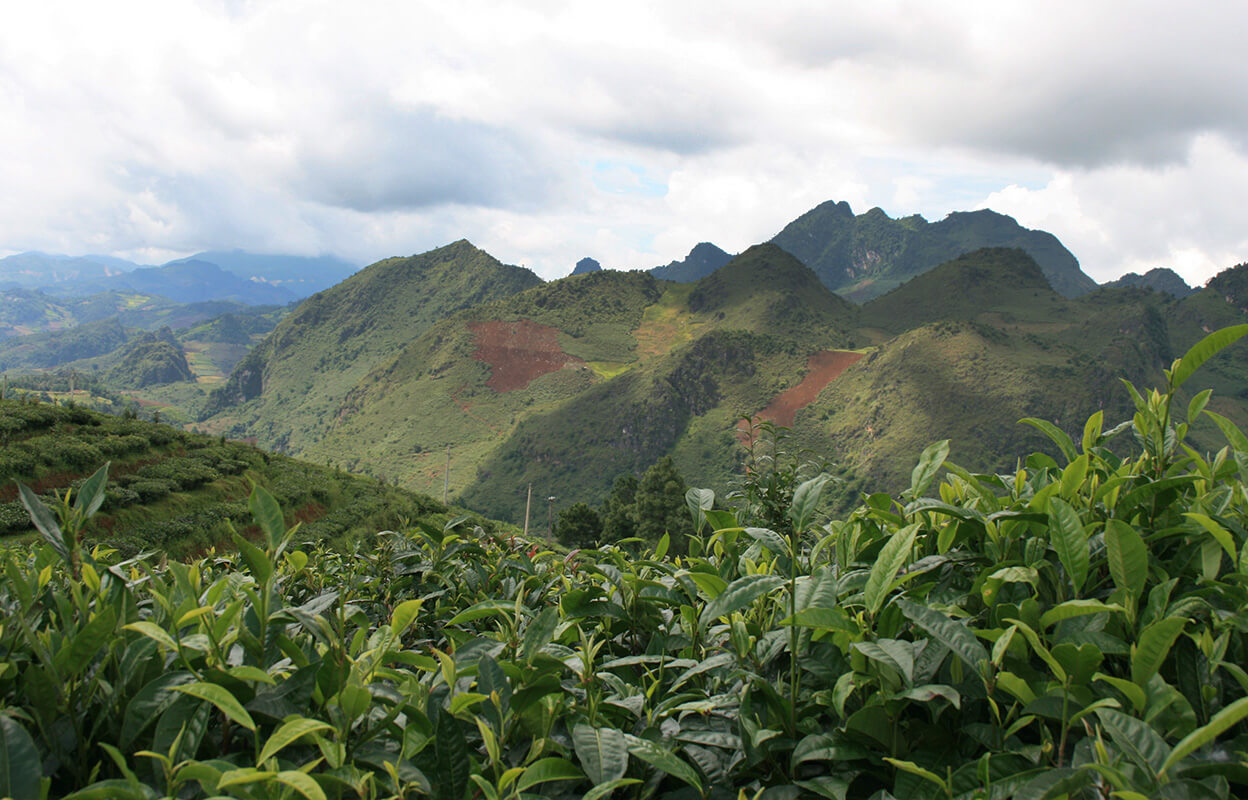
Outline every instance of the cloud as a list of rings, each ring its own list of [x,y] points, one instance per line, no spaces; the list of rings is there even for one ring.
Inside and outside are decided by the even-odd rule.
[[[1243,226],[1242,209],[1248,206],[1248,156],[1221,136],[1205,134],[1193,143],[1184,162],[1159,170],[1131,164],[1098,170],[1062,171],[1043,187],[1032,189],[1012,185],[987,197],[982,205],[1015,216],[1021,224],[1054,232],[1080,259],[1085,272],[1102,283],[1128,271],[1143,272],[1155,267],[1175,268],[1191,285],[1200,285],[1222,269],[1248,261],[1248,230]]]
[[[591,4],[564,1],[431,3],[366,0],[350,5],[292,0],[142,0],[120,6],[51,0],[13,7],[0,38],[0,248],[183,254],[210,247],[336,253],[360,261],[427,249],[463,237],[552,278],[588,254],[611,266],[649,267],[679,258],[704,239],[734,252],[772,235],[795,216],[827,198],[931,218],[985,204],[1060,235],[1098,279],[1168,259],[1197,275],[1243,257],[1240,219],[1248,122],[1248,69],[1237,38],[1248,12],[1231,4],[1093,2],[1076,5],[889,0],[868,4],[710,2]]]

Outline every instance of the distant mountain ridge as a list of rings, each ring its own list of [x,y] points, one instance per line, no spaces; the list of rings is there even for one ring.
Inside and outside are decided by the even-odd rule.
[[[48,291],[66,295],[115,291],[125,291],[162,296],[181,303],[223,300],[240,302],[252,305],[283,305],[298,299],[297,295],[284,287],[241,278],[213,263],[197,260],[172,262],[164,266],[139,268],[128,272],[83,282],[58,283],[48,287]]]
[[[1185,297],[1198,291],[1186,283],[1183,278],[1171,269],[1167,268],[1155,268],[1143,274],[1133,273],[1128,273],[1113,281],[1103,284],[1104,287],[1136,287],[1147,288],[1166,293],[1179,298]]]
[[[673,261],[666,265],[653,268],[648,271],[657,278],[687,283],[696,281],[711,274],[731,261],[734,257],[710,242],[701,242],[694,246],[683,260]]]
[[[894,220],[878,207],[856,216],[846,202],[826,202],[797,218],[771,240],[809,266],[830,289],[860,303],[883,293],[914,276],[965,253],[985,247],[1019,247],[1028,253],[1040,266],[1053,289],[1069,298],[1095,289],[1098,284],[1080,270],[1077,259],[1050,233],[1023,228],[1013,218],[988,210],[951,213],[939,222],[930,223],[918,214]]]
[[[356,271],[354,264],[333,256],[308,257],[277,254],[257,254],[239,250],[226,251],[207,251],[158,266],[143,266],[113,256],[91,255],[76,257],[49,254],[32,251],[0,259],[0,287],[39,289],[62,296],[81,296],[106,291],[136,291],[166,296],[178,302],[199,302],[213,300],[236,300],[253,305],[283,304],[306,297],[340,282]]]

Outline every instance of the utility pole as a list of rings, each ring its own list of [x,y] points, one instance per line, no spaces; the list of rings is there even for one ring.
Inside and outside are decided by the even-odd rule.
[[[558,498],[552,495],[548,497],[548,538],[553,537],[553,502]]]
[[[449,474],[451,458],[451,447],[448,443],[446,454],[446,464],[444,474],[444,488],[442,500],[443,504],[446,505],[448,500],[449,482]]]
[[[523,534],[526,542],[528,538],[531,502],[532,496],[532,488],[531,483],[528,486],[526,501],[526,505],[524,521],[524,532]]]

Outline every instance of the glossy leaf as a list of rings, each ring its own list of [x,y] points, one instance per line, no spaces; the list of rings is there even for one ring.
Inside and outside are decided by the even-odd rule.
[[[287,721],[275,731],[266,741],[257,759],[258,763],[262,764],[286,747],[306,735],[324,730],[333,730],[331,726],[323,722],[304,718],[299,718]]]
[[[11,798],[15,800],[36,800],[40,797],[41,759],[33,739],[19,723],[5,715],[0,715],[0,797]]]
[[[759,598],[784,585],[784,578],[772,575],[755,575],[744,575],[729,583],[727,587],[705,606],[700,616],[702,625],[709,625],[717,619],[747,606]]]
[[[915,523],[896,532],[885,544],[871,569],[863,594],[863,599],[868,611],[872,614],[878,613],[892,587],[893,580],[899,570],[909,563],[912,549],[919,527],[919,523]]]
[[[1090,565],[1090,560],[1087,535],[1076,511],[1061,499],[1053,498],[1049,501],[1050,523],[1049,527],[1050,541],[1069,577],[1073,585],[1075,593],[1079,593],[1087,579]]]
[[[1167,617],[1152,624],[1141,633],[1138,643],[1132,650],[1131,663],[1132,680],[1141,688],[1145,688],[1149,679],[1158,671],[1187,622],[1184,618]]]
[[[904,615],[931,637],[945,646],[968,666],[973,674],[979,674],[981,664],[989,660],[989,654],[984,646],[966,626],[957,622],[940,612],[901,597],[897,602]]]
[[[209,702],[236,723],[250,730],[255,730],[256,726],[250,715],[230,692],[220,685],[202,682],[194,682],[173,687],[174,690]]]
[[[1219,329],[1209,334],[1188,350],[1170,374],[1170,386],[1173,390],[1181,387],[1199,367],[1223,349],[1237,341],[1248,333],[1248,323]]]
[[[577,757],[588,778],[593,784],[598,785],[615,781],[623,777],[628,767],[628,743],[623,732],[612,728],[595,728],[585,724],[577,724],[573,730],[572,740]]]
[[[1147,546],[1137,531],[1122,520],[1112,519],[1107,522],[1104,537],[1107,560],[1111,576],[1117,586],[1127,591],[1137,598],[1141,596],[1147,579],[1149,564],[1149,559]]]

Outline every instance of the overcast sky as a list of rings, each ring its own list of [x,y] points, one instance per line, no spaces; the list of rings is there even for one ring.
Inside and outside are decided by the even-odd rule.
[[[858,213],[878,205],[893,217],[989,207],[1058,235],[1098,282],[1157,266],[1172,266],[1193,284],[1248,258],[1248,7],[1241,2],[854,2],[473,2],[230,0],[83,1],[5,2],[0,13],[0,252],[111,253],[149,264],[209,248],[340,255],[362,264],[467,238],[506,262],[527,265],[547,279],[566,274],[583,255],[620,268],[651,267],[680,257],[701,240],[737,253],[823,200],[847,200]]]

